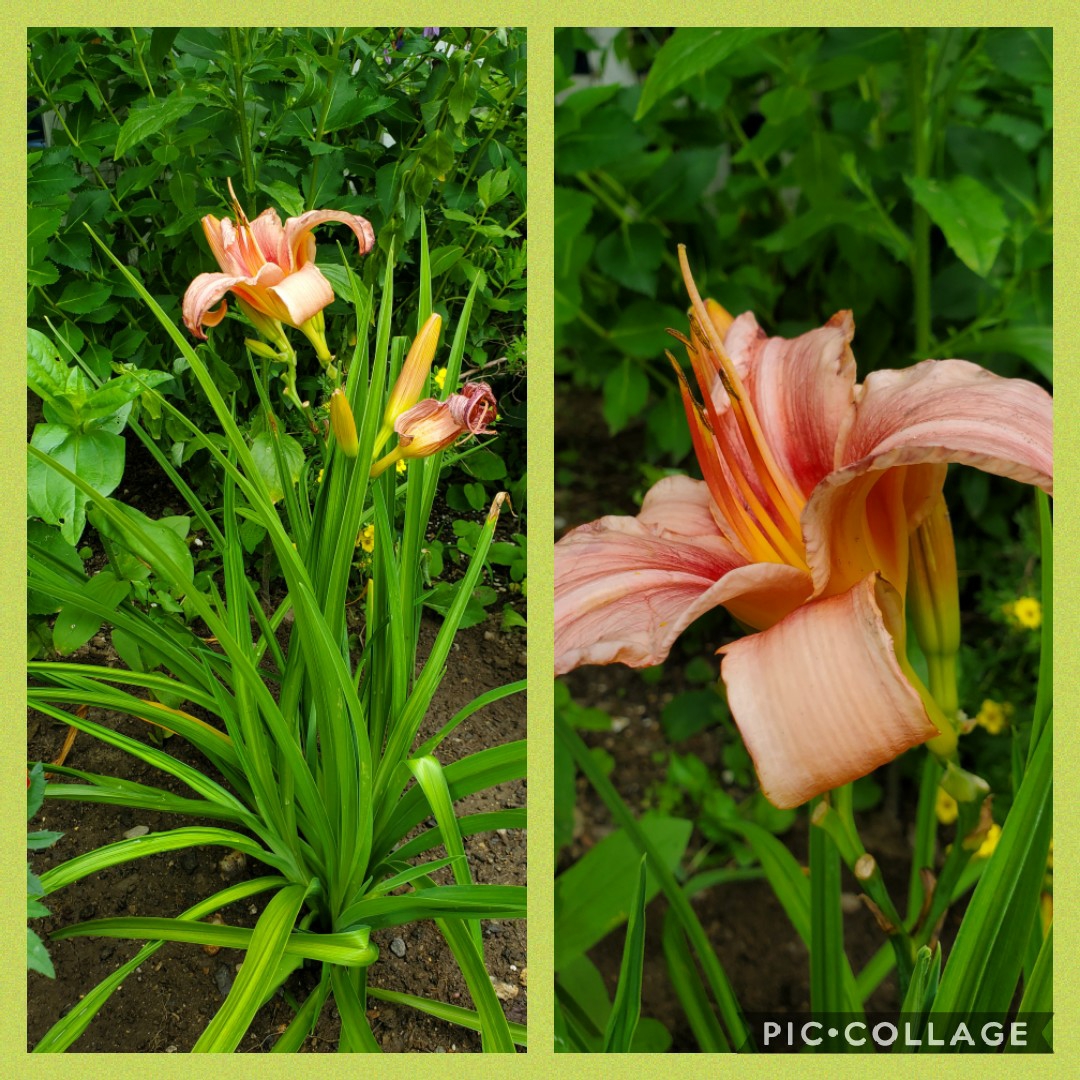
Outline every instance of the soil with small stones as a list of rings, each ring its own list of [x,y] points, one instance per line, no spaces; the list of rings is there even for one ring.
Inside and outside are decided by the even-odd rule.
[[[48,942],[47,933],[80,921],[131,915],[173,917],[230,884],[260,875],[259,865],[220,848],[201,847],[145,858],[93,874],[45,898],[51,915],[32,924],[46,942],[56,970],[56,979],[28,972],[28,1048],[32,1047],[97,984],[136,954],[142,943],[96,936]],[[235,980],[243,952],[223,949],[212,955],[198,945],[166,943],[127,978],[71,1049],[76,1052],[189,1052]],[[500,630],[498,615],[457,634],[445,677],[419,735],[422,742],[479,693],[526,677],[524,630]],[[381,955],[369,971],[369,987],[412,994],[471,1008],[472,1001],[454,957],[431,920],[373,933]],[[64,837],[51,848],[32,854],[32,868],[39,874],[72,857],[121,839],[133,828],[158,832],[184,825],[222,825],[168,814],[48,799],[29,828],[61,831]],[[411,1008],[368,997],[368,1017],[384,1052],[480,1052],[480,1036]],[[526,921],[483,921],[481,926],[486,965],[509,1021],[525,1024],[527,1008]],[[525,696],[520,694],[497,701],[469,717],[441,744],[437,755],[444,765],[483,749],[526,737]],[[512,829],[466,837],[464,843],[473,879],[478,883],[526,885],[526,832]],[[191,795],[191,791],[170,776],[81,732],[64,761],[68,766]],[[267,1052],[318,980],[318,969],[305,967],[294,974],[257,1014],[238,1052]],[[456,802],[459,815],[526,806],[525,781],[502,784]],[[28,722],[28,760],[49,762],[58,755],[67,729],[50,718],[31,712]],[[340,1014],[328,1003],[302,1051],[336,1052],[340,1028]],[[124,716],[92,709],[88,718],[140,741],[149,741],[148,726]],[[221,911],[225,924],[253,927],[268,898],[262,894]],[[100,634],[68,660],[120,666],[105,634]],[[148,490],[144,480],[141,490],[122,496],[156,518],[173,492]],[[164,743],[164,750],[224,784],[201,756],[176,736]],[[424,615],[419,652],[421,663],[434,639],[440,620]],[[433,875],[442,884],[453,883],[446,868]],[[129,459],[125,482],[140,474]],[[445,854],[440,846],[423,856],[431,860]]]
[[[659,681],[617,664],[579,669],[563,677],[576,704],[606,711],[614,720],[611,732],[579,732],[588,745],[603,749],[614,761],[609,777],[637,815],[650,807],[652,790],[663,778],[667,753],[696,754],[714,777],[723,777],[723,733],[714,727],[675,744],[666,737],[660,722],[664,705],[690,687],[682,675],[687,663],[698,656],[713,660],[715,650],[737,632],[721,617],[698,625],[674,646]],[[744,1010],[747,1014],[809,1013],[809,954],[768,884],[763,880],[734,883],[703,890],[691,902]],[[632,427],[609,440],[600,411],[599,398],[556,384],[556,534],[606,514],[636,514],[634,495],[647,487],[638,468],[643,432]],[[856,817],[866,849],[876,857],[893,897],[906,897],[915,810],[914,791],[899,761],[876,774],[885,794],[877,808]],[[699,1048],[669,980],[660,937],[667,904],[662,894],[648,906],[641,1015],[658,1019],[672,1035],[671,1051],[694,1051]],[[842,880],[845,946],[855,973],[886,943],[886,937],[860,899],[860,886],[844,867]],[[559,854],[558,871],[566,869],[615,828],[609,814],[586,780],[578,775],[574,841]],[[614,996],[626,931],[621,926],[589,952]],[[889,976],[866,1002],[867,1013],[893,1013],[900,1007],[895,979]],[[808,862],[807,818],[803,812],[782,839],[804,868]],[[709,841],[695,828],[682,866],[710,854]],[[951,910],[940,934],[946,944],[954,937],[962,912],[962,905]],[[750,793],[725,785],[737,800]]]

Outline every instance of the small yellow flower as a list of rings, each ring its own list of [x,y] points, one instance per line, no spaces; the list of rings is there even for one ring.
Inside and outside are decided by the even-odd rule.
[[[1040,629],[1042,622],[1042,607],[1040,601],[1033,597],[1021,597],[1015,601],[1003,605],[1003,611],[1016,627],[1032,630]]]
[[[983,727],[992,735],[997,735],[1007,726],[1009,716],[1014,712],[1010,703],[999,703],[989,699],[985,699],[975,720],[976,724]]]
[[[321,483],[323,479],[324,473],[324,469],[320,469],[316,478],[316,483]]]
[[[936,807],[936,814],[940,824],[949,825],[956,821],[958,814],[958,804],[951,794],[939,787],[937,792]]]
[[[402,459],[397,462],[396,467],[396,472],[400,475],[405,474],[407,470],[407,464],[406,460]]]
[[[439,391],[442,391],[444,388],[447,371],[446,367],[440,367],[435,370],[433,377],[435,384]]]
[[[974,857],[979,858],[988,858],[993,854],[1001,835],[1001,827],[995,823],[991,825],[986,836],[981,845],[975,853]]]
[[[369,553],[373,552],[375,544],[375,527],[372,523],[362,529],[358,537],[357,543],[365,552]]]

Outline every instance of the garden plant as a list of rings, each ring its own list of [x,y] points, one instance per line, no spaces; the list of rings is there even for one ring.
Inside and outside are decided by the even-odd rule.
[[[1002,1047],[1012,1022],[1026,1033],[1006,1048],[1048,1050],[1052,960],[1051,396],[1050,305],[1050,32],[1041,30],[686,30],[561,31],[556,38],[559,370],[579,429],[593,433],[587,459],[567,429],[557,455],[560,518],[571,527],[555,546],[555,667],[567,677],[556,693],[556,1050],[774,1050],[785,1018],[818,1026],[782,1043],[788,1049],[928,1051]],[[627,517],[625,487],[595,471],[607,459],[582,412],[591,399],[620,447],[641,446],[639,467],[623,481],[642,495],[636,516]],[[775,976],[791,955],[778,934],[730,945],[762,890],[790,925],[794,952],[805,957],[805,982]],[[627,724],[656,707],[667,744],[636,728],[655,749],[647,795]],[[621,964],[613,1000],[589,950],[623,920],[626,940],[601,962]],[[647,949],[649,900],[665,895],[661,956]],[[768,979],[728,973],[748,949]],[[630,782],[650,812],[640,818],[620,789]],[[659,366],[665,327],[682,347]],[[641,677],[606,675],[608,663],[644,669]],[[868,936],[875,948],[855,958],[850,938]],[[575,773],[589,782],[575,812]],[[659,982],[678,1006],[660,1010]]]
[[[524,740],[443,757],[477,710],[524,691],[522,680],[479,694],[437,730],[420,732],[445,676],[453,675],[455,635],[475,603],[508,493],[497,488],[434,607],[442,617],[429,649],[420,650],[421,620],[432,591],[430,522],[450,465],[488,456],[500,405],[488,380],[462,377],[466,366],[499,376],[477,317],[524,357],[523,269],[505,211],[525,200],[511,117],[525,43],[505,31],[413,30],[42,31],[30,43],[31,82],[51,109],[52,147],[31,156],[31,320],[28,382],[45,407],[30,444],[30,707],[165,773],[165,787],[48,763],[43,798],[149,810],[196,820],[82,852],[41,872],[34,894],[44,899],[104,869],[207,845],[240,855],[263,872],[215,891],[184,912],[91,919],[54,930],[53,940],[87,935],[144,941],[143,948],[71,1005],[33,1049],[52,1053],[70,1048],[112,996],[167,941],[244,951],[238,974],[193,1050],[235,1051],[261,1006],[284,987],[295,1011],[269,1049],[296,1052],[331,1006],[340,1018],[339,1051],[378,1052],[370,1002],[380,997],[479,1032],[484,1051],[511,1052],[526,1042],[524,1025],[508,1023],[486,966],[480,920],[525,918],[524,886],[475,883],[463,840],[478,833],[525,828],[524,807],[462,815],[455,801],[525,777]],[[472,1005],[380,989],[373,931],[432,919],[459,967]],[[113,496],[125,471],[125,428],[167,477],[189,512],[155,518]],[[70,658],[104,624],[122,666]],[[61,176],[74,199],[50,206],[34,175]],[[223,919],[243,901],[257,917],[251,927]],[[141,721],[145,739],[116,730],[115,715]],[[137,210],[124,204],[135,184],[154,191]],[[124,153],[148,158],[125,185]],[[197,752],[195,766],[173,749],[181,741]],[[431,221],[449,244],[430,246]],[[488,463],[486,481],[507,478]]]

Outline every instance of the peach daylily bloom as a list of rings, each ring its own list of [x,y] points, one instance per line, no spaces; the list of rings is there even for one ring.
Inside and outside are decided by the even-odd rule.
[[[683,396],[703,480],[668,476],[648,491],[638,517],[609,516],[570,531],[555,547],[555,673],[585,665],[619,662],[638,667],[660,664],[678,635],[704,612],[722,604],[753,633],[724,647],[721,671],[732,713],[752,757],[765,795],[778,807],[791,807],[870,772],[913,746],[953,729],[905,659],[905,606],[912,533],[940,501],[948,462],[960,462],[1052,491],[1052,398],[1029,381],[1002,378],[964,360],[927,360],[903,370],[873,372],[859,385],[850,345],[855,329],[850,312],[840,312],[823,327],[791,340],[766,337],[750,312],[733,319],[717,305],[701,301],[680,248],[685,280],[693,303],[687,349],[703,399],[699,405],[682,379]]]
[[[183,321],[190,332],[201,341],[207,339],[203,327],[219,325],[226,313],[225,293],[233,292],[260,331],[273,340],[280,336],[280,324],[319,331],[312,321],[333,299],[333,288],[315,264],[314,227],[327,222],[339,222],[351,228],[359,242],[361,254],[366,254],[375,245],[374,231],[367,219],[338,210],[313,210],[287,220],[283,227],[276,210],[268,208],[250,222],[238,203],[229,180],[236,220],[208,215],[201,220],[206,237],[221,271],[197,275],[186,291],[182,305]]]

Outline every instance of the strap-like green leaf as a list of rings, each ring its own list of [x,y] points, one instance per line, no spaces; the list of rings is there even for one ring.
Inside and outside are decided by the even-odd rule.
[[[225,1001],[193,1047],[193,1052],[233,1052],[239,1044],[261,1004],[264,983],[271,977],[290,939],[294,925],[307,891],[307,886],[291,885],[279,891],[270,901],[260,917],[250,939],[246,956],[236,980]]]
[[[605,1031],[601,1053],[626,1053],[630,1051],[633,1038],[640,1016],[644,953],[646,884],[646,856],[641,856],[638,877],[632,902],[615,998]]]

